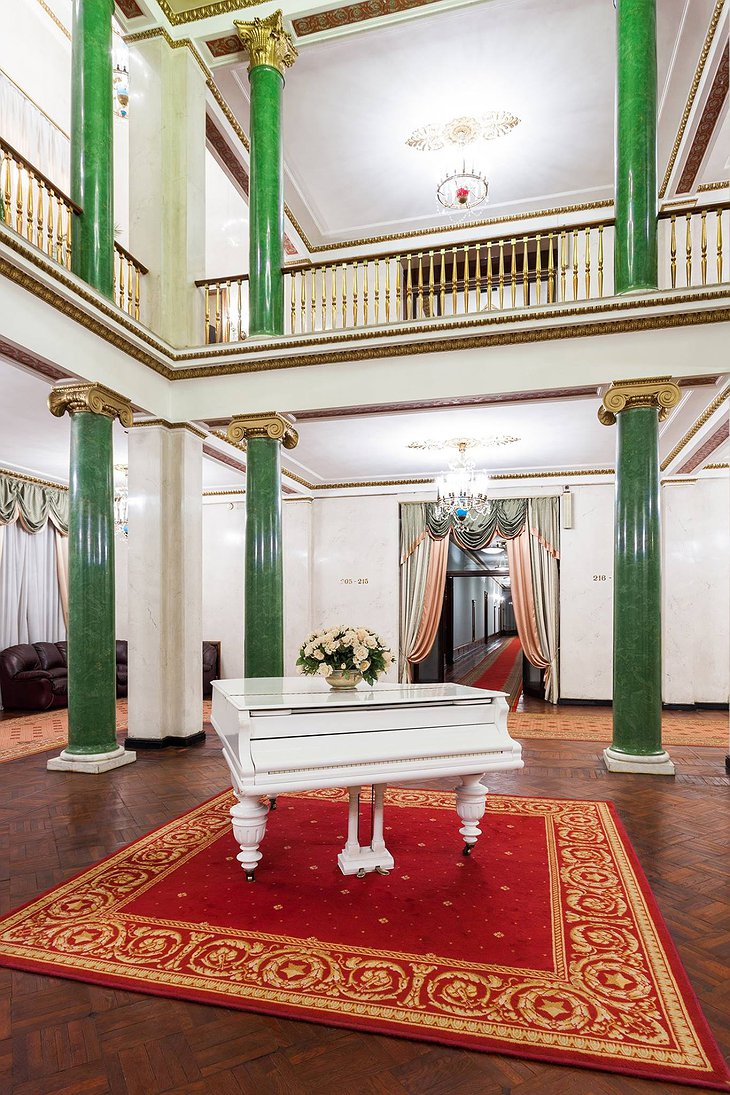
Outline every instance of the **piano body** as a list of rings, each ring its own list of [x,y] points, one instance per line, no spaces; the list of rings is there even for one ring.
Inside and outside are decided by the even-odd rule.
[[[384,683],[348,691],[332,691],[321,678],[257,678],[213,681],[212,722],[222,744],[238,802],[231,809],[234,834],[242,849],[237,857],[249,880],[253,880],[272,802],[279,793],[343,786],[350,790],[348,839],[337,861],[344,874],[386,873],[394,865],[383,839],[383,797],[386,784],[422,782],[444,777],[453,778],[465,854],[469,853],[481,832],[478,823],[485,811],[487,787],[480,781],[488,771],[522,769],[521,746],[507,734],[507,704],[502,693],[450,684],[401,685]],[[369,846],[360,846],[358,834],[359,793],[363,785],[373,785],[372,837]]]

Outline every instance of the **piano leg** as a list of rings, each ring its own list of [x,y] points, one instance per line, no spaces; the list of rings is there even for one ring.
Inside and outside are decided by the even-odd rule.
[[[480,782],[484,773],[472,775],[461,776],[461,785],[456,788],[456,810],[463,824],[459,831],[465,842],[463,854],[468,856],[481,833],[478,823],[485,813],[487,788]]]
[[[373,789],[372,829],[370,846],[361,846],[359,839],[359,821],[360,787],[349,787],[348,830],[347,842],[338,857],[338,865],[344,875],[355,875],[359,878],[363,878],[372,871],[376,871],[380,874],[388,874],[394,865],[393,857],[386,848],[383,833],[383,817],[385,785],[375,785]]]
[[[241,795],[238,802],[230,809],[235,839],[239,842],[241,850],[237,858],[245,872],[247,881],[255,881],[254,873],[262,854],[258,849],[264,838],[269,810],[269,803],[264,803],[259,795]]]

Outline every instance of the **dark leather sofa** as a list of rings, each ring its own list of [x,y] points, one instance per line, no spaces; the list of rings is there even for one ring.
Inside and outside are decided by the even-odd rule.
[[[3,706],[8,709],[43,710],[67,706],[67,643],[63,641],[56,643],[19,644],[0,651],[0,688]],[[212,691],[212,681],[218,677],[219,643],[203,642],[203,694],[209,696]],[[118,698],[127,697],[128,672],[126,640],[116,640],[116,689]]]

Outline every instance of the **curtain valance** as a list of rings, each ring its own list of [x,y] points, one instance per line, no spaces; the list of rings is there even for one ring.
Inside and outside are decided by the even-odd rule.
[[[450,534],[456,544],[464,550],[478,550],[487,546],[496,535],[506,539],[512,539],[520,534],[525,525],[527,517],[528,501],[523,499],[498,499],[491,502],[487,513],[471,522],[469,528],[463,528],[454,517],[435,517],[433,504],[428,504],[427,523],[427,530],[432,539],[440,540]]]
[[[64,535],[68,535],[69,507],[69,496],[67,491],[44,486],[4,474],[0,474],[0,525],[12,524],[18,519],[26,532],[33,534],[40,532],[46,525],[48,519]]]

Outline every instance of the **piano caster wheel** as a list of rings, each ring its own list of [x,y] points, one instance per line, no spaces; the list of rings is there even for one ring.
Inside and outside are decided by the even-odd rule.
[[[472,845],[470,844],[465,844],[462,853],[463,856],[470,856],[472,849]]]
[[[247,882],[255,882],[255,870],[246,870],[245,873]]]
[[[269,798],[269,807],[270,811],[275,811],[277,803],[277,798],[278,797],[274,796]]]
[[[390,872],[389,870],[384,868],[380,866],[376,866],[375,870],[379,875],[388,876]]]
[[[359,879],[364,879],[366,876],[367,871],[363,868],[360,868],[357,872],[356,877]]]

